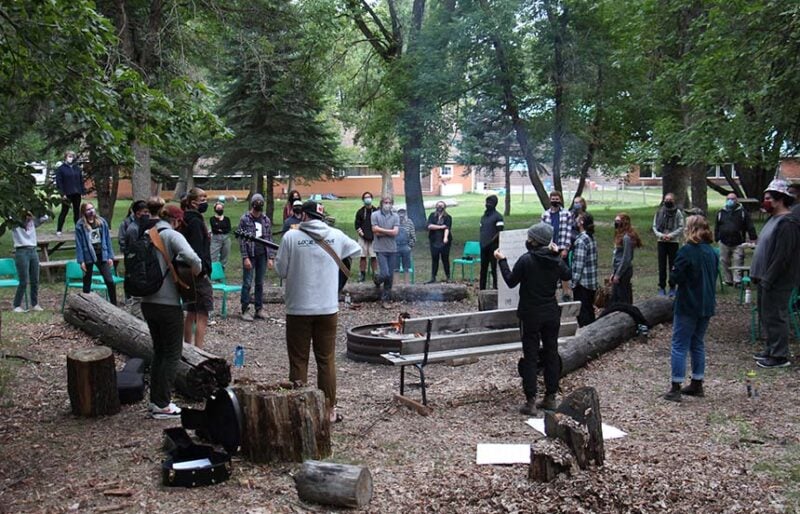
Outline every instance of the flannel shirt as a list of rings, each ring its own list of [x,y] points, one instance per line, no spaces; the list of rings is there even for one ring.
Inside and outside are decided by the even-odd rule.
[[[255,236],[256,234],[256,220],[262,224],[263,232],[261,235],[261,239],[272,241],[271,223],[268,217],[262,214],[259,218],[254,218],[249,211],[244,213],[240,219],[238,229],[242,232]],[[255,246],[258,243],[242,238],[239,240],[242,259],[256,257]],[[267,259],[273,259],[276,251],[265,247]]]
[[[559,217],[559,227],[558,234],[553,234],[553,242],[557,245],[559,250],[567,250],[570,248],[572,237],[573,224],[574,224],[572,213],[569,211],[561,208],[557,213]],[[552,225],[551,219],[551,215],[554,214],[549,208],[541,215],[541,221]]]
[[[597,290],[598,284],[598,265],[597,246],[594,239],[584,232],[577,237],[573,250],[572,262],[571,266],[572,270],[572,280],[571,287],[573,288],[578,284],[589,290]]]

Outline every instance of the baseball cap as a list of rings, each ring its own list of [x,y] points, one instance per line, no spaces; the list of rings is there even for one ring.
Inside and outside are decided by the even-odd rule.
[[[302,204],[302,208],[303,212],[316,219],[324,220],[324,208],[322,204],[312,200],[308,200]]]

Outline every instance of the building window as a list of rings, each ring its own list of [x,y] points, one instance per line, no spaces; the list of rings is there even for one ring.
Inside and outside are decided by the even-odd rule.
[[[640,179],[654,179],[661,178],[661,171],[655,163],[646,163],[641,165],[640,164],[639,174]]]
[[[716,178],[720,179],[725,177],[723,170],[730,172],[732,178],[736,179],[738,176],[735,167],[733,163],[725,163],[723,164],[717,164],[709,166],[706,173],[707,178]]]
[[[452,166],[443,166],[441,167],[440,176],[444,177],[448,175],[448,177],[453,175],[453,170]]]

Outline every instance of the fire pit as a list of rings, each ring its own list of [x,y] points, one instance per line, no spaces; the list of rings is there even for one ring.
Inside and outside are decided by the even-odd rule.
[[[347,357],[354,361],[384,364],[389,364],[380,355],[384,353],[400,351],[401,340],[415,337],[415,334],[403,334],[402,329],[403,320],[409,317],[408,313],[401,313],[395,322],[364,325],[353,327],[347,330]]]

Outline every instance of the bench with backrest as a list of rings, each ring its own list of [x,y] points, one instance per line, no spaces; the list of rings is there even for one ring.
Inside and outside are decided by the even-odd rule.
[[[403,321],[403,333],[409,337],[400,341],[400,351],[381,354],[391,365],[400,366],[400,395],[404,395],[405,381],[405,367],[413,366],[419,371],[423,403],[427,405],[427,399],[424,368],[427,364],[465,358],[520,351],[522,347],[521,336],[516,309],[503,309],[459,314],[407,319]],[[565,302],[559,304],[561,311],[559,339],[575,335],[578,327],[575,319],[580,310],[580,302]]]

